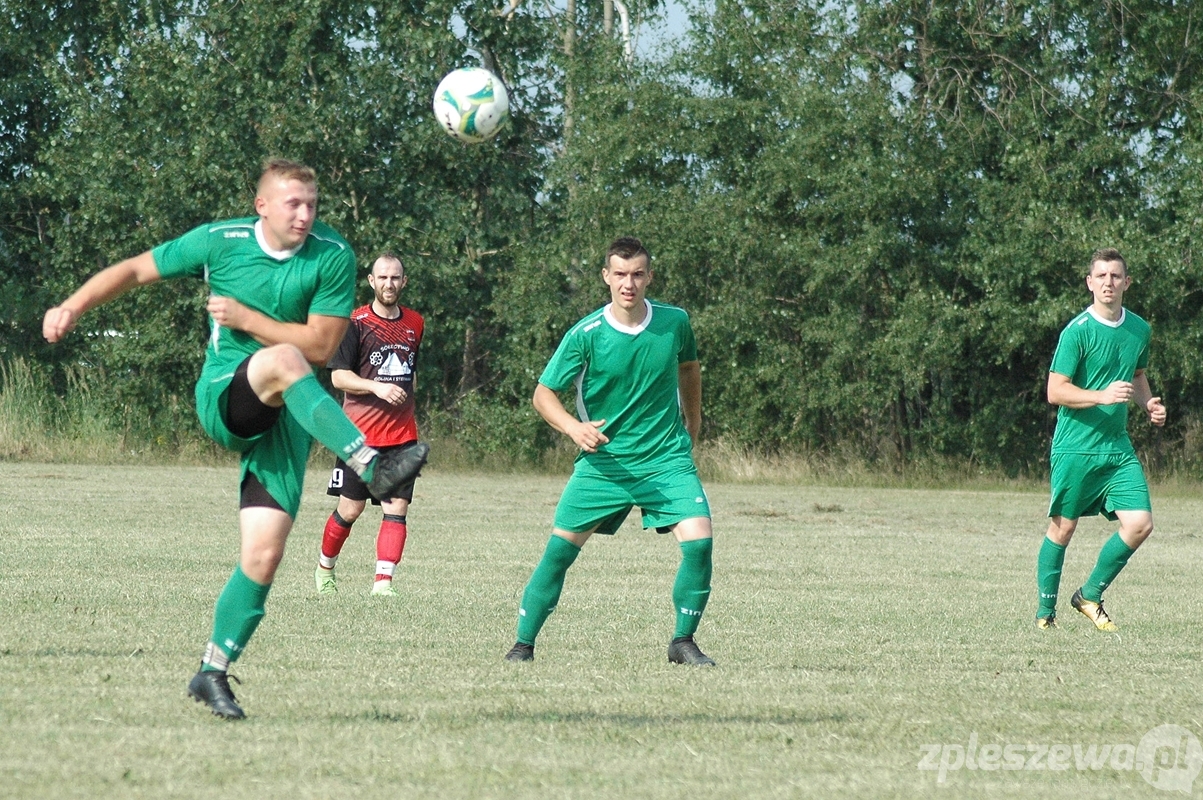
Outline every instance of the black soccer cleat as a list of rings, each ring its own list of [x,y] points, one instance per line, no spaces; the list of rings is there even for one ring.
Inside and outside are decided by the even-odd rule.
[[[377,456],[373,477],[368,484],[369,493],[381,500],[386,500],[394,497],[400,487],[417,477],[428,458],[430,446],[423,442],[416,442],[412,446],[384,452]]]
[[[668,662],[676,664],[683,664],[695,666],[716,666],[715,661],[703,653],[697,645],[692,636],[679,637],[672,640],[668,648]]]
[[[521,642],[517,642],[504,657],[505,660],[513,662],[525,662],[534,660],[534,646],[530,644],[526,644]]]
[[[216,716],[230,720],[240,720],[246,716],[242,709],[237,705],[235,696],[229,685],[227,672],[218,671],[199,671],[190,681],[188,687],[188,695],[198,702],[204,702]],[[234,681],[241,683],[235,676]]]

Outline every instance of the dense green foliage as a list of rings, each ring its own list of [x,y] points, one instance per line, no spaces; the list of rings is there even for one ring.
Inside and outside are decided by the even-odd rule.
[[[1151,381],[1170,409],[1171,425],[1154,437],[1135,413],[1133,431],[1154,458],[1193,464],[1203,407],[1197,247],[1203,215],[1202,136],[1194,110],[1203,103],[1195,5],[1171,0],[984,2],[719,0],[695,7],[691,33],[661,59],[624,61],[618,39],[603,32],[601,3],[576,4],[575,40],[567,47],[564,15],[527,3],[510,16],[457,0],[370,6],[345,0],[140,3],[98,0],[34,3],[0,0],[0,358],[31,357],[61,390],[68,364],[102,371],[117,408],[156,432],[191,433],[190,390],[204,334],[202,286],[158,286],[92,315],[68,345],[47,349],[36,336],[41,313],[96,267],[137,252],[211,218],[249,213],[255,166],[268,153],[301,157],[319,171],[323,217],[353,242],[363,268],[383,248],[405,254],[412,277],[405,299],[429,317],[419,388],[427,414],[486,450],[520,446],[533,456],[550,442],[526,403],[542,365],[569,322],[606,299],[596,272],[607,241],[624,233],[641,235],[655,254],[653,296],[686,306],[694,316],[704,367],[706,435],[759,450],[837,453],[894,464],[935,454],[1019,472],[1039,469],[1052,426],[1042,384],[1058,331],[1089,300],[1081,279],[1090,251],[1108,244],[1126,252],[1135,280],[1127,304],[1155,326]],[[484,60],[512,87],[513,122],[494,143],[465,148],[431,122],[428,95],[446,69]],[[656,13],[657,4],[629,4],[636,16]]]

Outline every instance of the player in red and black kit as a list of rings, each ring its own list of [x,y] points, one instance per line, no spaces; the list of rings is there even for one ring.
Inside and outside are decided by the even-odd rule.
[[[415,366],[424,328],[423,316],[398,304],[399,295],[407,281],[401,260],[390,253],[378,257],[367,280],[375,293],[374,302],[352,311],[350,324],[336,354],[328,362],[334,387],[345,391],[344,411],[365,435],[368,445],[382,452],[395,448],[421,447],[414,412]],[[414,480],[400,486],[394,498],[374,498],[359,477],[340,460],[336,461],[326,493],[340,498],[337,507],[326,522],[315,580],[319,594],[329,594],[338,591],[333,567],[356,519],[362,514],[368,500],[383,506],[383,518],[377,539],[377,562],[371,595],[397,597],[392,581],[396,565],[401,559],[407,535],[406,514],[413,496]]]

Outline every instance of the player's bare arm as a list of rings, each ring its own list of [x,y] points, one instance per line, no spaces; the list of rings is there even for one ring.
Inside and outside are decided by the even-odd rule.
[[[696,443],[700,434],[701,418],[701,381],[700,362],[695,360],[678,364],[678,384],[683,417],[685,426],[692,440]]]
[[[331,371],[331,382],[334,387],[350,394],[364,395],[372,394],[392,405],[400,405],[404,403],[409,395],[398,385],[364,378],[351,370],[340,369]]]
[[[1133,378],[1134,401],[1144,409],[1148,415],[1151,425],[1160,426],[1165,424],[1167,413],[1160,397],[1153,396],[1144,370],[1137,370]]]
[[[610,441],[599,429],[605,424],[605,420],[582,422],[567,412],[559,398],[554,391],[540,383],[536,388],[532,402],[537,412],[554,429],[566,435],[583,450],[590,453],[596,452],[598,446]]]
[[[131,289],[158,281],[160,276],[151,252],[147,251],[137,256],[117,263],[95,274],[61,304],[48,310],[44,316],[43,335],[49,343],[58,342],[75,327],[80,317],[87,311],[108,302]]]
[[[1088,390],[1075,386],[1067,376],[1054,372],[1049,372],[1047,388],[1047,399],[1050,404],[1075,409],[1082,409],[1102,405],[1109,405],[1125,403],[1134,398],[1133,383],[1125,381],[1114,381],[1102,390]]]
[[[207,311],[217,323],[228,328],[246,332],[262,345],[291,344],[299,348],[308,362],[319,366],[324,365],[335,352],[349,323],[348,318],[311,314],[303,324],[281,322],[248,307],[230,297],[209,296]]]

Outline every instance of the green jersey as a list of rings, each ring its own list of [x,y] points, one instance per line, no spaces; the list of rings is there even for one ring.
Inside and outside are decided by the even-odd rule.
[[[1115,381],[1132,381],[1136,371],[1147,368],[1150,327],[1142,318],[1123,308],[1119,321],[1113,323],[1101,318],[1088,308],[1072,320],[1062,332],[1049,371],[1067,377],[1075,387],[1090,390],[1102,390]],[[1127,430],[1128,403],[1119,403],[1080,409],[1060,407],[1051,453],[1131,453],[1133,449]]]
[[[594,453],[580,452],[577,465],[591,467],[600,474],[617,477],[657,471],[682,460],[692,465],[692,443],[683,423],[678,392],[678,364],[697,360],[696,342],[686,311],[669,305],[646,301],[646,315],[639,326],[625,326],[614,317],[609,304],[585,317],[568,331],[538,381],[556,392],[575,386],[577,412],[581,421],[606,420],[600,431],[610,439]]]
[[[307,239],[296,251],[273,251],[264,240],[257,217],[205,224],[151,251],[160,276],[166,279],[185,276],[202,277],[209,283],[212,295],[229,297],[277,321],[304,324],[310,314],[347,318],[354,306],[356,267],[354,255],[347,242],[325,224],[316,221]],[[246,333],[213,324],[202,375],[211,376],[233,372],[239,363],[264,346]]]

